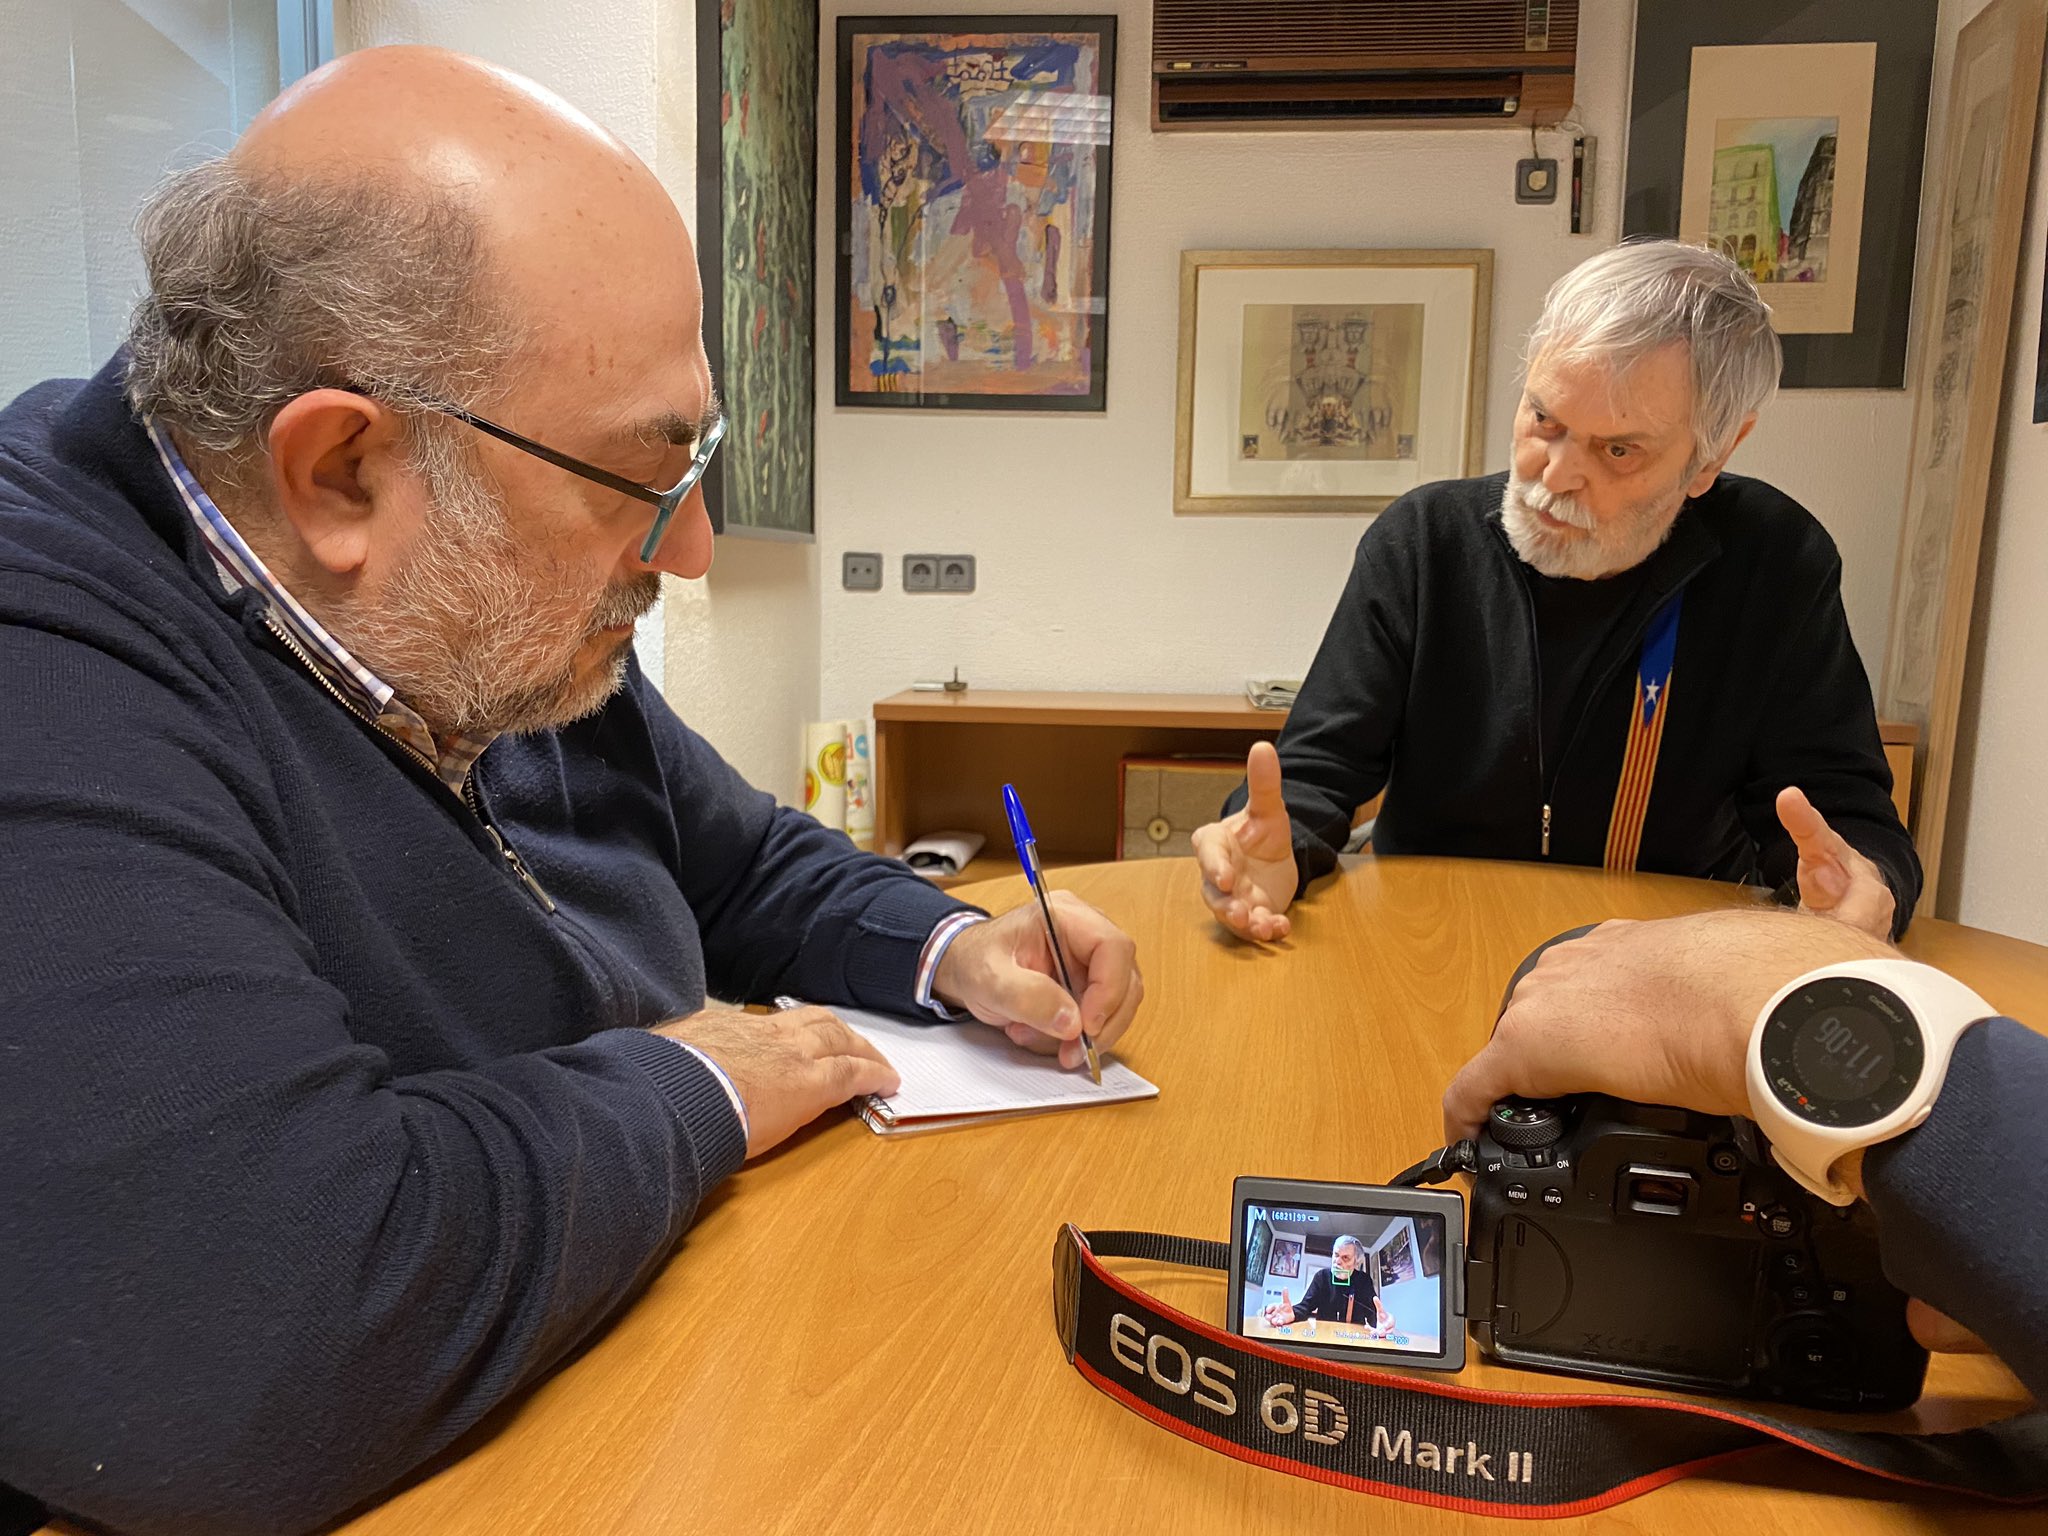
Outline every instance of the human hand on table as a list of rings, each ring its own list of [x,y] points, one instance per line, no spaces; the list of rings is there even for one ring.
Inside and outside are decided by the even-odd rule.
[[[960,933],[944,952],[932,991],[941,1002],[1004,1031],[1013,1042],[1042,1053],[1057,1053],[1062,1066],[1075,1069],[1086,1060],[1080,1036],[1084,1028],[1100,1052],[1109,1049],[1125,1033],[1144,995],[1134,942],[1099,911],[1068,892],[1050,894],[1052,913],[1078,998],[1070,997],[1058,980],[1059,967],[1049,948],[1043,917],[1034,899]]]
[[[1298,868],[1294,858],[1292,826],[1282,795],[1282,776],[1276,749],[1262,741],[1251,748],[1247,762],[1248,800],[1242,810],[1195,830],[1192,846],[1203,878],[1203,898],[1218,920],[1239,936],[1266,942],[1286,938],[1292,927],[1285,914],[1298,887]]]
[[[1445,1133],[1454,1140],[1476,1135],[1495,1101],[1508,1096],[1547,1098],[1578,1092],[1598,1092],[1638,1102],[1677,1105],[1724,1116],[1749,1113],[1744,1060],[1756,1016],[1779,986],[1808,970],[1852,959],[1893,956],[1891,946],[1841,922],[1779,911],[1736,909],[1647,922],[1609,921],[1581,938],[1549,948],[1517,986],[1487,1045],[1456,1075],[1443,1097]]]
[[[1732,909],[1648,922],[1612,921],[1546,951],[1515,989],[1487,1045],[1458,1072],[1443,1097],[1446,1140],[1475,1137],[1494,1103],[1505,1097],[1551,1098],[1594,1091],[1641,1103],[1674,1105],[1720,1116],[1749,1114],[1745,1069],[1749,1040],[1759,1013],[1778,989],[1806,971],[1857,959],[1897,957],[1892,946],[1841,920],[1781,911]],[[1985,1349],[1975,1334],[1915,1299],[1906,1316],[1914,1335],[1926,1348],[1953,1352]],[[1862,1197],[1860,1152],[1834,1170]]]
[[[1879,940],[1889,940],[1895,915],[1895,898],[1880,869],[1832,829],[1799,787],[1787,787],[1776,797],[1777,816],[1799,851],[1797,875],[1802,910],[1831,917],[1860,929]]]
[[[726,1072],[746,1109],[749,1158],[771,1148],[824,1111],[863,1095],[895,1093],[901,1082],[882,1054],[826,1008],[805,1007],[768,1014],[751,1014],[729,1009],[709,1009],[655,1026],[654,1032],[696,1047]]]

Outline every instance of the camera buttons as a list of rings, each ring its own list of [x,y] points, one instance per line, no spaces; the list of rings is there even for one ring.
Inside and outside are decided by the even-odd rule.
[[[1541,1193],[1541,1200],[1544,1205],[1552,1207],[1561,1207],[1564,1203],[1564,1194],[1562,1190],[1555,1187],[1545,1187]]]
[[[1515,1182],[1507,1185],[1504,1192],[1508,1200],[1512,1203],[1520,1204],[1528,1201],[1530,1194],[1528,1187],[1520,1182]]]
[[[1769,1235],[1776,1238],[1791,1237],[1797,1230],[1797,1219],[1787,1207],[1780,1205],[1771,1205],[1760,1209],[1759,1218],[1763,1230]]]

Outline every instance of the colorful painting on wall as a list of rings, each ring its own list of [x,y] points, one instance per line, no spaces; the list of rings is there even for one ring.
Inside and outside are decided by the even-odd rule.
[[[704,481],[715,527],[725,533],[807,539],[814,533],[814,464],[817,21],[816,0],[699,0],[698,43],[701,78],[719,85],[699,92],[698,230],[705,295],[705,342],[730,425],[727,438]]]
[[[1782,339],[1785,389],[1902,386],[1912,317],[1921,177],[1938,0],[1648,0],[1637,0],[1623,207],[1623,234],[1710,243],[1743,264],[1760,284]]]
[[[1840,120],[1833,117],[1774,119],[1723,119],[1716,122],[1711,201],[1706,242],[1740,262],[1758,284],[1826,282]]]
[[[844,17],[838,22],[836,401],[843,406],[1101,410],[1105,407],[1114,18],[1106,16]]]
[[[1857,286],[1878,46],[1874,41],[1696,48],[1692,52],[1679,235],[1688,242],[1712,245],[1742,264],[1761,287],[1779,334],[1847,334],[1856,330]]]

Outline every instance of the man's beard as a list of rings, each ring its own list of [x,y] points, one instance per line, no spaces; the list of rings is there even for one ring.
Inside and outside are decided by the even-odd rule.
[[[329,628],[440,735],[546,731],[594,713],[622,685],[633,638],[628,632],[601,663],[579,678],[575,660],[587,642],[604,629],[630,626],[659,600],[659,574],[651,571],[605,587],[591,610],[571,571],[534,560],[511,531],[502,500],[454,456],[428,451],[421,466],[430,501],[426,527],[373,609],[352,599],[340,606]]]
[[[1549,577],[1588,580],[1621,574],[1645,561],[1668,537],[1684,502],[1683,483],[1632,503],[1603,526],[1577,499],[1551,493],[1538,481],[1524,480],[1511,471],[1502,499],[1502,524],[1517,555],[1541,574]],[[1536,514],[1540,511],[1580,531],[1575,535],[1546,528]]]

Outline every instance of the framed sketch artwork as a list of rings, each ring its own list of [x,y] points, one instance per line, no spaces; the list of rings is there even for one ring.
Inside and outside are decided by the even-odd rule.
[[[1330,251],[1197,251],[1182,254],[1175,513],[1373,513],[1418,484],[1479,473],[1493,254],[1486,250]]]
[[[1884,717],[1921,726],[1922,749],[1911,829],[1928,890],[1940,901],[1954,900],[1940,877],[1985,513],[2000,424],[2012,306],[2024,226],[2048,23],[2039,0],[1991,0],[1958,35],[1946,105],[1935,235],[1924,309],[1924,357],[1918,371],[1906,496],[1879,704]]]
[[[1101,411],[1106,403],[1114,16],[934,16],[840,18],[837,25],[835,400],[841,406]]]

